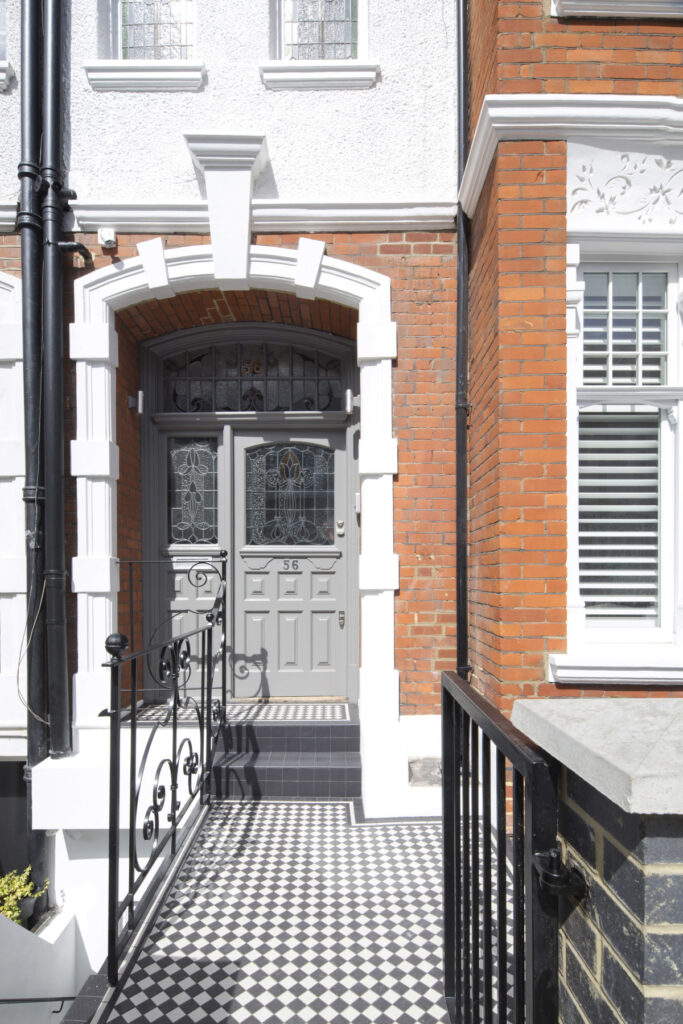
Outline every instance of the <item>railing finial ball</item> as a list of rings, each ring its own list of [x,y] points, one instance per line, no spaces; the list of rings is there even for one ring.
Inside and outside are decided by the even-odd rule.
[[[116,632],[108,636],[105,642],[105,648],[112,658],[120,658],[127,648],[128,646],[128,639],[124,634]]]

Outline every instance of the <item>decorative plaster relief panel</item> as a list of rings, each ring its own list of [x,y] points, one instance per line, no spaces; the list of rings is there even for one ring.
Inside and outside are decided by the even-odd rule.
[[[570,142],[568,146],[567,206],[568,230],[572,232],[639,233],[680,233],[680,220],[683,215],[683,149],[679,147],[649,150],[641,144],[637,149],[625,146],[596,146]]]

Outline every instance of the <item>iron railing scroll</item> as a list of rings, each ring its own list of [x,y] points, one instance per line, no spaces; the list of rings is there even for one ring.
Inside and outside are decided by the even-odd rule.
[[[108,921],[108,981],[116,986],[120,961],[157,890],[180,851],[179,832],[184,824],[183,841],[190,833],[193,813],[209,802],[211,773],[218,736],[225,719],[226,682],[224,634],[215,635],[223,626],[226,580],[223,576],[205,626],[127,654],[128,637],[116,632],[106,640],[111,681],[110,708],[101,714],[110,717],[109,869]],[[140,703],[143,674],[152,660],[168,699],[151,712]],[[120,889],[120,857],[127,858],[127,880],[123,896]],[[213,691],[217,665],[223,666],[219,696]],[[122,845],[122,830],[127,830],[127,847]],[[121,799],[124,786],[127,790],[127,803]],[[195,684],[189,685],[192,676],[199,676]]]
[[[557,843],[558,810],[556,765],[536,748],[492,705],[454,672],[442,673],[442,735],[444,859],[444,978],[446,1002],[454,1024],[558,1024],[558,896],[565,893],[583,895],[584,879],[563,865]]]
[[[149,649],[172,636],[189,610],[198,613],[201,601],[210,601],[213,605],[222,584],[222,621],[225,632],[228,622],[227,550],[221,550],[215,555],[207,555],[200,559],[176,553],[163,559],[120,559],[118,563],[120,586],[119,623],[124,620],[129,647],[136,651],[138,643]],[[164,572],[173,573],[176,579],[186,581],[188,591],[194,594],[193,601],[181,609],[168,608],[161,614],[150,598],[146,616],[142,614],[143,595],[152,595],[155,589],[153,581],[160,585],[160,577]],[[223,705],[226,701],[228,686],[228,653],[225,636],[221,637],[221,681]],[[147,660],[146,684],[154,687],[157,682],[156,666]],[[148,617],[153,627],[142,630],[142,620]],[[146,694],[139,692],[140,697],[146,698]]]

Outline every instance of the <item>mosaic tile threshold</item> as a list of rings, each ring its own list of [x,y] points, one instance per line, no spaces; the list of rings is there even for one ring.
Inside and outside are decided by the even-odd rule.
[[[351,803],[236,803],[214,802],[202,832],[168,895],[108,1018],[109,1024],[325,1024],[447,1024],[448,1016],[442,993],[441,962],[441,827],[439,821],[356,823]]]
[[[352,720],[349,711],[349,705],[345,703],[302,703],[294,702],[265,704],[235,703],[228,704],[226,711],[226,719],[228,723],[258,722],[280,723],[325,722],[348,722]],[[138,711],[136,720],[140,723],[155,723],[164,720],[168,709],[166,704],[142,706]],[[197,717],[195,708],[178,708],[178,721],[196,723]]]

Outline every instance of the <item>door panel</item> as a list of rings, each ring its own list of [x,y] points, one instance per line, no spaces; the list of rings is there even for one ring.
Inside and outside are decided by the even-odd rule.
[[[235,576],[234,647],[236,660],[254,659],[236,683],[237,696],[343,696],[347,693],[345,636],[342,625],[345,613],[346,501],[345,437],[342,433],[323,436],[288,436],[277,432],[234,436],[234,557],[232,561]]]

